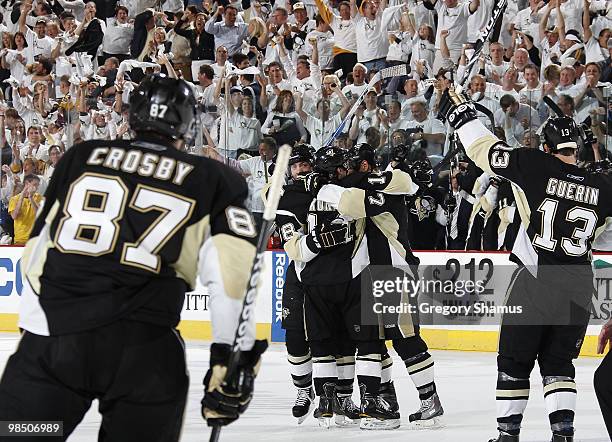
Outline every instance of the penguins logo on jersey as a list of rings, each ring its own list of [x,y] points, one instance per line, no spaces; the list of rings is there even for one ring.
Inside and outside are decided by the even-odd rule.
[[[411,206],[410,212],[418,217],[418,221],[422,221],[427,218],[433,213],[437,210],[437,204],[434,198],[430,196],[421,196],[416,199],[412,208]]]

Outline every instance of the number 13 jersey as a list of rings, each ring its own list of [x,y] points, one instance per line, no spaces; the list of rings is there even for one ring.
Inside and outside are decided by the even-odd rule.
[[[536,149],[523,148],[513,149],[503,144],[478,121],[471,121],[457,131],[469,157],[486,172],[507,178],[512,182],[518,210],[522,221],[520,229],[512,251],[513,255],[535,275],[542,266],[555,265],[589,265],[592,259],[591,252],[593,239],[610,226],[612,219],[612,178],[604,174],[594,173],[564,162],[552,155]],[[612,241],[598,241],[598,248],[607,249],[612,248]]]
[[[247,189],[244,179],[220,163],[181,152],[171,147],[140,141],[90,141],[71,148],[59,162],[46,193],[46,199],[33,228],[22,259],[23,285],[19,325],[30,332],[43,335],[55,335],[91,329],[124,318],[173,327],[178,324],[186,290],[194,289],[198,273],[202,283],[236,301],[244,295],[257,233],[250,214],[244,207]]]

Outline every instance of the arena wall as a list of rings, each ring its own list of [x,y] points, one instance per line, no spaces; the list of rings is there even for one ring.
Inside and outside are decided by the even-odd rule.
[[[257,330],[258,338],[266,337],[273,342],[284,343],[284,332],[281,327],[282,310],[281,297],[288,260],[283,251],[268,251],[265,257],[266,270],[260,288],[256,310]],[[498,327],[494,325],[478,325],[468,324],[458,325],[423,325],[422,333],[430,348],[449,350],[474,351],[497,351]],[[20,261],[23,247],[4,246],[0,248],[0,332],[16,332],[20,294],[22,289]],[[445,263],[452,263],[451,268],[459,264],[465,273],[471,264],[479,272],[495,274],[501,268],[506,273],[515,265],[509,262],[507,253],[490,253],[447,252],[437,251],[435,252],[415,252],[421,260],[421,270],[428,273],[432,268],[443,267]],[[208,340],[211,338],[211,329],[208,294],[206,288],[198,284],[194,291],[186,294],[179,328],[184,338]],[[605,320],[609,319],[612,311],[612,279],[600,278],[596,283],[598,293],[594,297],[593,316]],[[596,356],[596,343],[601,321],[592,321],[580,354],[584,356]],[[595,254],[596,267],[605,268],[612,268],[612,254]]]

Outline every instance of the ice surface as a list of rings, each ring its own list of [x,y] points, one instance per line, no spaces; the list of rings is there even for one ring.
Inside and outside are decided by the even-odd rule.
[[[255,397],[248,411],[239,421],[222,431],[220,441],[318,441],[380,441],[403,440],[414,442],[485,442],[495,434],[495,384],[496,378],[495,353],[433,351],[438,389],[445,411],[444,428],[435,430],[407,430],[407,416],[418,408],[418,397],[402,363],[395,354],[393,372],[400,403],[403,425],[399,430],[374,432],[335,427],[328,429],[319,428],[314,418],[310,417],[299,427],[291,414],[291,407],[295,398],[295,390],[291,383],[284,345],[273,344],[265,355],[261,371],[256,384]],[[578,388],[578,399],[576,421],[576,441],[589,442],[609,441],[592,386],[593,373],[601,360],[594,358],[581,358],[576,361],[576,380]],[[209,431],[200,417],[201,382],[208,363],[208,343],[193,341],[187,343],[187,357],[191,375],[191,385],[181,441],[208,441]],[[531,380],[531,394],[523,426],[521,442],[550,441],[550,432],[542,394],[541,379],[536,365]],[[96,441],[100,417],[95,404],[68,441]],[[14,350],[18,340],[17,334],[0,334],[0,371],[4,368],[7,359]]]

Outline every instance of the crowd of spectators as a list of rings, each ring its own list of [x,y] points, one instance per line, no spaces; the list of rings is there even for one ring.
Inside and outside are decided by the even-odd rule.
[[[0,243],[23,244],[54,167],[66,149],[85,139],[131,139],[127,117],[130,93],[147,73],[160,72],[192,82],[200,113],[196,138],[189,149],[193,154],[213,157],[239,170],[250,184],[250,207],[257,216],[264,209],[258,193],[268,180],[277,145],[308,143],[317,151],[330,140],[344,149],[365,141],[377,150],[381,169],[400,161],[421,178],[421,191],[409,201],[413,249],[508,250],[519,225],[511,184],[485,174],[460,155],[446,155],[457,147],[437,113],[442,91],[456,80],[467,76],[467,94],[484,109],[481,120],[512,147],[539,148],[539,128],[552,112],[542,99],[549,95],[566,115],[594,133],[597,143],[579,151],[581,165],[607,158],[612,147],[612,109],[609,98],[612,75],[612,2],[608,0],[509,0],[504,14],[469,73],[466,69],[475,45],[491,16],[497,0],[275,0],[205,1],[181,0],[25,0],[20,2],[0,1],[0,101],[0,130],[2,191],[0,205]],[[375,81],[374,75],[385,67],[407,64],[409,74]],[[349,110],[359,98],[364,98],[354,113]]]

